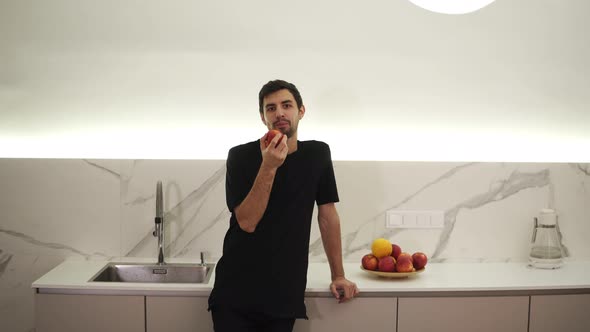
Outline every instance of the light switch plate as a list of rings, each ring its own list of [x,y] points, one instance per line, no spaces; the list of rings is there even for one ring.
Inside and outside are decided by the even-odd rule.
[[[438,210],[388,210],[386,213],[386,228],[442,228],[444,225],[444,211]]]
[[[394,228],[401,227],[401,226],[403,223],[403,216],[399,214],[393,214],[387,213],[386,222],[386,227],[389,228]]]

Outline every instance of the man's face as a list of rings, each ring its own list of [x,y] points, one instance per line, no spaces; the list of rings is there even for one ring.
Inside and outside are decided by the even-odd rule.
[[[263,112],[261,115],[261,119],[268,129],[276,129],[280,131],[289,138],[296,134],[299,120],[302,118],[305,112],[305,108],[302,106],[298,109],[294,98],[290,91],[286,89],[282,89],[267,96],[263,100]]]

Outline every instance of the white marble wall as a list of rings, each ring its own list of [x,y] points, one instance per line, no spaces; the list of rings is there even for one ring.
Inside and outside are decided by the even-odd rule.
[[[0,159],[0,330],[5,331],[31,331],[34,325],[31,283],[66,258],[93,259],[115,258],[119,256],[156,257],[156,240],[152,235],[155,206],[155,188],[157,179],[163,180],[166,233],[166,255],[198,260],[202,250],[213,260],[219,257],[229,214],[225,206],[224,185],[224,161],[172,160],[132,160]],[[338,161],[335,166],[341,201],[337,206],[341,217],[345,261],[357,261],[369,250],[370,242],[376,237],[387,237],[407,251],[424,251],[434,261],[524,261],[527,256],[533,218],[541,208],[552,207],[558,211],[564,246],[571,259],[590,259],[590,165],[558,163],[456,163],[426,162],[360,162]],[[443,229],[414,229],[394,230],[385,228],[385,212],[390,209],[407,209],[444,210],[445,224]],[[318,228],[313,227],[309,257],[314,261],[325,261]]]

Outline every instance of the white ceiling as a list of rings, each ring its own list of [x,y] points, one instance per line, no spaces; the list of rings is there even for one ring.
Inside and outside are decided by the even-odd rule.
[[[225,158],[228,147],[261,137],[265,130],[258,117],[257,93],[262,84],[275,77],[290,80],[300,88],[308,111],[300,127],[300,139],[323,139],[331,145],[335,159],[402,160],[590,161],[586,148],[590,142],[590,45],[589,0],[498,0],[478,12],[464,15],[449,15],[430,13],[404,0],[381,0],[351,3],[333,0],[288,2],[276,1],[77,1],[73,0],[43,1],[0,0],[0,147],[0,157],[195,158]]]

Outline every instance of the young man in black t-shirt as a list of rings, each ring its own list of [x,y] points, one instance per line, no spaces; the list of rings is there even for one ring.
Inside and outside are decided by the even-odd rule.
[[[320,141],[297,141],[298,122],[305,114],[301,96],[293,84],[280,80],[275,80],[267,83],[259,93],[259,109],[262,122],[270,129],[277,129],[282,133],[275,136],[269,144],[265,143],[266,135],[259,140],[234,147],[229,152],[227,161],[226,188],[226,201],[231,214],[229,228],[224,239],[223,254],[217,265],[215,284],[209,299],[209,304],[216,332],[263,331],[292,331],[295,318],[307,318],[304,300],[308,262],[311,221],[315,203],[318,207],[318,218],[322,239],[330,267],[332,279],[330,290],[341,303],[354,297],[358,292],[356,285],[345,278],[342,261],[340,221],[334,204],[339,201],[329,146]]]

